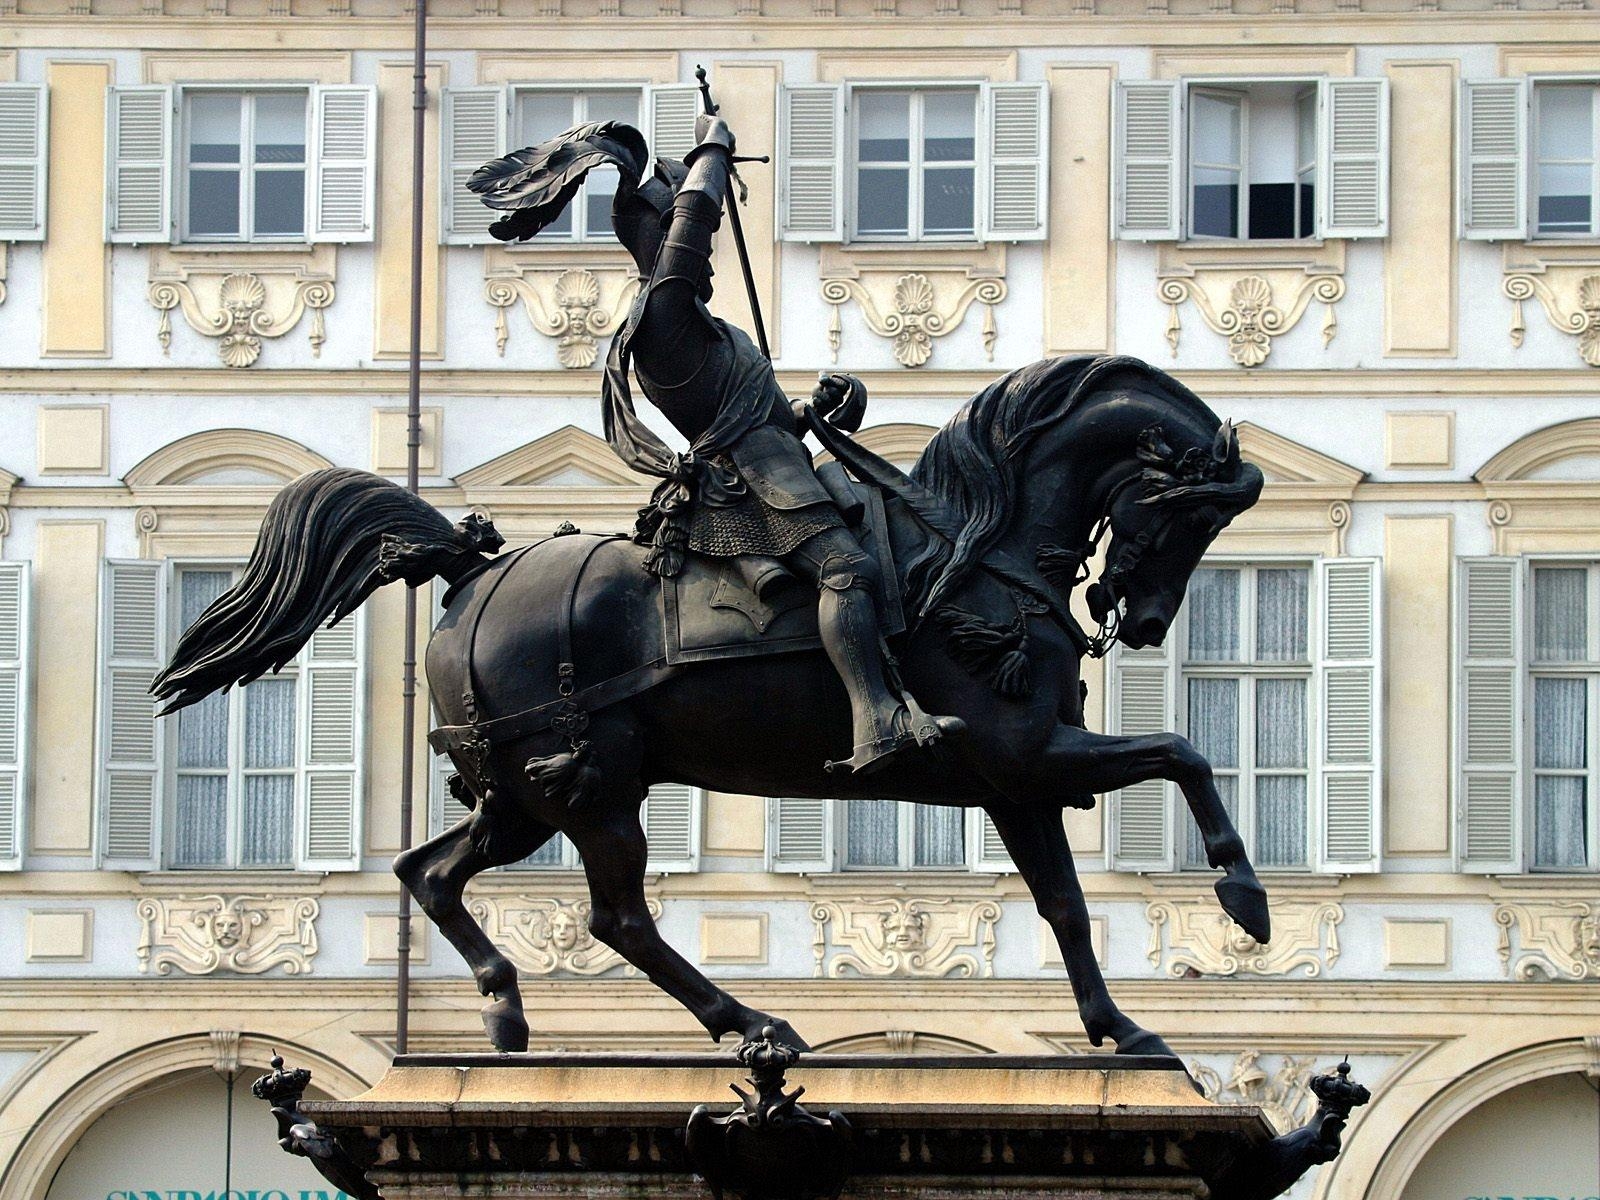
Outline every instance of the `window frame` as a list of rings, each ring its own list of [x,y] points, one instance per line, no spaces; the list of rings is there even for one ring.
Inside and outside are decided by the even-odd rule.
[[[244,765],[245,695],[249,685],[226,690],[228,733],[225,847],[225,863],[181,864],[175,861],[177,845],[177,792],[181,769],[178,759],[180,725],[177,719],[164,721],[159,735],[164,739],[164,759],[158,785],[163,846],[160,869],[178,872],[292,872],[298,869],[298,837],[304,801],[299,765],[300,740],[308,735],[302,724],[303,674],[298,653],[279,672],[263,678],[292,680],[294,684],[294,742],[288,767],[256,770],[255,774],[287,775],[291,781],[291,813],[288,860],[281,864],[250,864],[241,862],[244,782],[250,770]],[[167,559],[166,618],[169,646],[183,633],[181,581],[184,572],[230,572],[233,586],[246,564],[246,559],[202,558]],[[192,774],[216,775],[214,768],[188,771]]]
[[[1600,875],[1600,771],[1600,558],[1571,555],[1528,554],[1522,557],[1524,599],[1521,626],[1522,648],[1519,686],[1524,716],[1520,733],[1523,756],[1522,775],[1523,869],[1528,875]],[[1536,734],[1535,681],[1540,678],[1574,678],[1586,679],[1585,748],[1586,766],[1580,770],[1536,767]],[[1582,568],[1585,572],[1585,660],[1572,662],[1537,660],[1537,569],[1564,569]],[[1574,776],[1585,779],[1585,866],[1540,866],[1537,862],[1537,781],[1540,775]]]
[[[178,112],[177,151],[174,156],[178,174],[176,193],[178,207],[178,244],[198,246],[237,246],[270,245],[304,246],[311,244],[314,122],[313,86],[306,83],[230,83],[179,84],[176,89]],[[191,114],[190,97],[203,94],[238,94],[249,103],[241,104],[240,185],[240,233],[236,236],[209,234],[194,236],[190,228]],[[255,174],[263,166],[250,161],[254,145],[256,96],[269,93],[300,93],[305,99],[305,155],[299,167],[303,175],[302,230],[297,234],[257,235],[254,231]],[[287,164],[266,164],[269,171]],[[203,169],[214,164],[198,164]]]
[[[846,83],[844,93],[846,124],[843,160],[846,173],[845,202],[845,244],[860,246],[901,247],[907,245],[974,246],[983,244],[984,217],[982,196],[990,150],[985,119],[985,79],[937,80],[858,80]],[[923,235],[923,197],[927,163],[922,159],[923,97],[933,91],[970,93],[973,99],[974,156],[970,162],[973,175],[972,232]],[[860,107],[855,97],[865,92],[910,94],[908,161],[907,233],[903,235],[873,233],[863,234],[859,231],[859,159]],[[942,167],[961,167],[969,164],[953,161],[936,164]]]
[[[1528,77],[1526,128],[1527,145],[1525,151],[1523,169],[1528,198],[1525,235],[1528,242],[1593,243],[1600,240],[1600,75],[1542,74]],[[1561,159],[1545,160],[1541,155],[1541,113],[1539,94],[1541,88],[1582,86],[1589,89],[1591,108],[1590,153],[1588,159]],[[1545,232],[1540,229],[1539,206],[1542,194],[1540,188],[1540,168],[1546,161],[1558,163],[1578,163],[1587,161],[1590,168],[1590,217],[1588,230],[1583,232]]]
[[[1176,730],[1189,735],[1189,681],[1194,678],[1239,678],[1237,768],[1213,768],[1216,775],[1231,775],[1238,780],[1233,821],[1258,871],[1278,875],[1318,874],[1320,813],[1321,761],[1317,646],[1322,617],[1316,556],[1263,554],[1205,556],[1197,567],[1241,571],[1239,621],[1241,656],[1246,645],[1251,649],[1250,659],[1193,663],[1187,658],[1191,611],[1187,595],[1169,636],[1173,638],[1173,668],[1176,687],[1173,703]],[[1255,578],[1260,570],[1297,568],[1307,572],[1306,658],[1292,662],[1261,662],[1255,657],[1257,598]],[[1304,681],[1305,763],[1299,768],[1263,768],[1255,765],[1257,684],[1264,679],[1299,679]],[[1304,861],[1298,864],[1266,865],[1258,860],[1255,779],[1262,777],[1302,777],[1306,780]],[[1178,873],[1210,870],[1209,865],[1190,863],[1188,851],[1194,827],[1187,817],[1187,805],[1180,793],[1174,827],[1179,839],[1172,851]]]
[[[628,93],[635,98],[637,106],[636,127],[644,130],[648,123],[648,85],[642,82],[616,81],[580,82],[540,81],[527,83],[512,83],[507,86],[508,98],[507,127],[511,144],[534,145],[521,128],[520,103],[523,96],[537,93],[570,95],[573,101],[573,125],[588,120],[588,104],[592,93]],[[573,214],[572,232],[565,234],[542,229],[527,245],[619,245],[614,232],[609,226],[599,231],[589,230],[587,204],[589,184],[586,178],[568,205],[567,211]],[[581,108],[584,116],[577,115]]]

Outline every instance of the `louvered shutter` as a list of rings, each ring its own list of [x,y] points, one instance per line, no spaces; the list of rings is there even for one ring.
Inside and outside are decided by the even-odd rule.
[[[767,857],[769,870],[780,873],[827,873],[835,869],[835,810],[838,802],[830,799],[798,798],[770,798],[767,803]]]
[[[172,239],[171,197],[173,169],[173,89],[165,84],[108,88],[106,238],[111,243],[169,243]]]
[[[648,843],[647,869],[654,872],[694,871],[698,869],[700,809],[698,789],[676,783],[661,783],[651,787],[644,802],[642,818]]]
[[[1115,95],[1114,124],[1113,222],[1116,238],[1151,241],[1176,240],[1181,236],[1181,85],[1175,81],[1118,82]]]
[[[1017,869],[1009,854],[997,829],[986,812],[979,808],[968,809],[969,821],[967,834],[972,851],[971,859],[972,869],[977,872],[1014,873]]]
[[[987,154],[983,236],[988,240],[1021,241],[1041,240],[1046,236],[1048,117],[1048,92],[1043,83],[1000,83],[987,86]]]
[[[1373,872],[1378,870],[1382,755],[1379,656],[1381,652],[1381,576],[1379,559],[1322,559],[1317,566],[1322,624],[1318,674],[1321,820],[1318,869],[1342,873]]]
[[[19,870],[22,861],[24,834],[23,803],[27,787],[28,711],[27,660],[29,640],[29,565],[24,562],[0,562],[0,870]]]
[[[298,868],[317,871],[347,871],[360,869],[360,809],[364,788],[363,670],[365,635],[364,613],[359,610],[335,626],[319,628],[299,656],[301,718],[296,740],[299,752],[300,804]]]
[[[701,110],[702,102],[698,88],[693,85],[656,85],[648,91],[650,151],[654,157],[683,160],[697,143],[695,135],[696,119]]]
[[[485,206],[465,185],[472,173],[485,163],[506,153],[507,92],[502,86],[445,88],[442,105],[443,148],[446,170],[442,173],[443,199],[442,241],[452,245],[481,245],[495,242],[486,230],[501,214]]]
[[[152,561],[112,561],[103,565],[102,596],[99,775],[102,866],[114,870],[153,870],[159,866],[160,842],[159,802],[165,733],[148,690],[165,659],[165,565]]]
[[[783,240],[810,242],[840,242],[844,235],[843,169],[844,93],[841,85],[784,86],[780,91],[778,221]]]
[[[43,87],[30,84],[0,83],[0,241],[30,242],[43,240],[45,233],[47,170],[47,93]]]
[[[314,242],[372,242],[374,231],[376,157],[375,147],[377,95],[375,87],[356,85],[326,85],[313,88],[312,172],[310,240]]]
[[[1513,558],[1469,558],[1461,559],[1457,635],[1458,678],[1456,704],[1460,722],[1456,736],[1460,857],[1462,870],[1474,873],[1514,873],[1521,870],[1521,629],[1520,562]]]
[[[1461,172],[1459,210],[1460,236],[1475,240],[1522,240],[1527,234],[1525,149],[1528,144],[1528,96],[1526,80],[1504,79],[1463,83],[1457,154]]]
[[[1164,646],[1134,651],[1118,644],[1111,668],[1111,732],[1125,736],[1146,735],[1171,731],[1175,724],[1174,652],[1171,637]],[[1173,787],[1165,780],[1153,779],[1120,789],[1110,795],[1113,869],[1133,871],[1163,871],[1175,869],[1175,841],[1171,825]]]
[[[1333,79],[1322,81],[1318,146],[1319,152],[1321,236],[1331,238],[1371,238],[1388,236],[1389,128],[1389,87],[1387,79]]]

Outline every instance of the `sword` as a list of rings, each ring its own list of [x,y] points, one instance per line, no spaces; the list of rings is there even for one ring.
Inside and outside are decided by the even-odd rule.
[[[771,356],[741,221],[737,200],[730,194],[727,199],[726,208],[739,258],[748,299],[751,308],[759,349],[770,362]],[[697,66],[695,74],[698,81],[704,110],[707,115],[716,115],[719,107],[713,102],[706,71],[702,66]],[[770,161],[766,156],[733,158],[733,162],[747,161],[766,162]]]

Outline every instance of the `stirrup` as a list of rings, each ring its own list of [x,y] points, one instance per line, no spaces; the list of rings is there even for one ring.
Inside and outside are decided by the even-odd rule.
[[[829,775],[846,774],[855,777],[865,777],[879,771],[910,747],[924,748],[932,745],[946,735],[958,735],[966,730],[966,722],[955,716],[930,716],[908,697],[896,714],[895,725],[901,725],[901,713],[905,714],[904,725],[892,736],[857,745],[850,759],[831,761],[823,765]]]

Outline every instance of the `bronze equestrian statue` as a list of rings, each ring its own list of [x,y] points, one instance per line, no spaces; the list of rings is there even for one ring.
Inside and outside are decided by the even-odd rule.
[[[933,438],[909,477],[850,439],[866,397],[857,380],[834,376],[791,409],[764,358],[742,332],[708,315],[710,245],[729,186],[734,140],[722,120],[706,119],[687,162],[651,161],[638,131],[616,124],[584,126],[480,169],[473,186],[505,214],[492,231],[505,239],[530,236],[556,216],[595,165],[618,168],[613,224],[641,270],[642,293],[612,347],[604,380],[606,434],[626,462],[661,480],[632,535],[599,536],[571,530],[496,557],[502,539],[476,516],[454,525],[427,503],[377,475],[338,467],[301,476],[272,501],[245,575],[186,631],[153,689],[169,711],[288,663],[322,622],[341,619],[386,582],[450,582],[425,665],[442,726],[429,739],[456,767],[451,786],[472,814],[396,860],[395,871],[475,972],[490,1038],[500,1050],[525,1050],[529,1036],[514,969],[462,905],[464,885],[486,869],[519,861],[560,832],[580,851],[592,898],[590,930],[687,1008],[714,1037],[756,1038],[770,1024],[781,1041],[806,1047],[787,1023],[722,991],[664,942],[647,908],[641,803],[649,786],[668,781],[742,794],[901,800],[985,809],[1059,940],[1088,1038],[1136,1055],[1171,1052],[1112,1002],[1091,947],[1089,916],[1062,825],[1063,808],[1092,806],[1094,795],[1159,777],[1177,782],[1201,831],[1223,909],[1259,942],[1270,936],[1266,898],[1201,755],[1181,735],[1107,736],[1085,730],[1079,661],[1117,641],[1135,649],[1163,641],[1201,556],[1221,529],[1258,499],[1263,475],[1241,457],[1235,432],[1171,376],[1129,357],[1048,359],[1011,372],[974,397]],[[629,370],[691,445],[673,454],[634,413]],[[1067,608],[1080,583],[1099,630],[1086,635]],[[813,433],[836,461],[813,471],[800,431]],[[1091,583],[1091,560],[1103,548],[1105,568]]]

